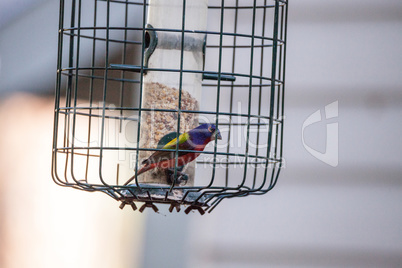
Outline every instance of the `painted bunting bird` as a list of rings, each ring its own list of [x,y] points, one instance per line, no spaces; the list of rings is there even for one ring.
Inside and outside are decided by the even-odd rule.
[[[207,144],[211,141],[217,139],[222,139],[220,132],[213,124],[209,124],[205,123],[179,136],[179,150],[184,150],[203,151]],[[145,172],[158,167],[165,169],[170,169],[175,167],[175,151],[155,151],[149,158],[142,161],[143,167],[137,172],[137,176]],[[177,166],[179,167],[191,162],[198,157],[201,153],[193,152],[182,152],[178,151],[178,161]],[[174,138],[161,149],[176,149],[177,142],[177,138]],[[124,185],[128,185],[136,176],[132,176]]]

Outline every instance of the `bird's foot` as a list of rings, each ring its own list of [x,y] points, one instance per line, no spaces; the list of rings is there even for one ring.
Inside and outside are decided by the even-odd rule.
[[[177,170],[176,174],[176,178],[174,178],[174,168],[170,168],[172,169],[166,169],[166,173],[167,181],[170,185],[171,184],[173,183],[173,180],[175,184],[179,184],[184,183],[184,185],[186,184],[189,178],[187,174],[181,171]]]

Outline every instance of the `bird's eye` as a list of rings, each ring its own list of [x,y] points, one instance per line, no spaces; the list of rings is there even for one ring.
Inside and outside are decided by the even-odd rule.
[[[211,133],[215,130],[211,127],[212,126],[208,127],[209,132],[211,132]]]

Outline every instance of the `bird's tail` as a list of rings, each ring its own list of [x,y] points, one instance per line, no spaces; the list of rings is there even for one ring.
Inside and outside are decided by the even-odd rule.
[[[131,181],[135,179],[135,177],[140,175],[145,172],[155,167],[152,163],[151,165],[147,165],[143,167],[134,175],[125,183],[124,182],[124,186],[128,185]]]

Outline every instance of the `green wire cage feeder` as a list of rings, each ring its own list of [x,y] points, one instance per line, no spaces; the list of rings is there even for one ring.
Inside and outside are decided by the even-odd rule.
[[[171,212],[184,206],[186,213],[197,209],[202,215],[206,211],[211,212],[223,199],[265,194],[276,185],[282,164],[286,39],[288,1],[277,0],[60,0],[58,55],[52,164],[52,176],[56,184],[93,192],[102,192],[121,202],[121,208],[129,204],[135,211],[139,202],[141,213],[147,206],[158,212],[157,204],[169,204]],[[203,129],[210,139],[202,146],[183,146],[194,139],[192,129]],[[167,158],[165,166],[161,165],[161,155]],[[160,161],[151,167],[151,159]]]

